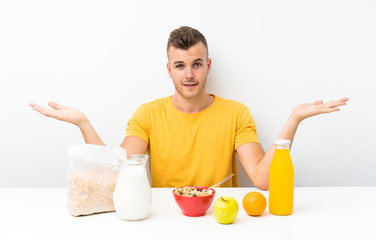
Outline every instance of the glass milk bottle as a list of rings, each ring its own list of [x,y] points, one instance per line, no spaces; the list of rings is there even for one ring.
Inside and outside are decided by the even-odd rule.
[[[269,213],[276,215],[288,215],[292,214],[293,208],[294,184],[294,171],[292,161],[290,155],[289,149],[290,141],[282,139],[275,141],[275,152],[271,163],[269,175]]]
[[[113,195],[113,202],[116,213],[121,219],[131,221],[143,220],[148,217],[151,207],[151,190],[147,176],[146,169],[146,162],[149,156],[145,154],[135,154],[133,155],[127,155],[127,158],[119,161],[119,167],[117,180]]]

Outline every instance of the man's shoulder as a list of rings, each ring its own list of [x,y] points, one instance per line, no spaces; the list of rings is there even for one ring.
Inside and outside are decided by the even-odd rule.
[[[231,109],[235,109],[240,110],[245,109],[248,107],[242,103],[231,99],[227,99],[217,96],[215,96],[217,102],[220,107],[223,107]]]
[[[140,107],[144,108],[151,111],[160,109],[166,107],[169,102],[171,98],[171,96],[169,96],[167,97],[159,98],[143,104]]]

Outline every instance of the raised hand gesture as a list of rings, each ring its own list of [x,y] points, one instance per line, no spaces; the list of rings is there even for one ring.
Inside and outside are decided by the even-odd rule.
[[[48,117],[55,118],[55,119],[71,123],[80,127],[81,123],[82,125],[86,119],[86,117],[83,112],[75,108],[58,104],[54,102],[49,102],[48,104],[52,109],[42,107],[34,103],[30,103],[29,105],[36,111]]]
[[[348,98],[341,98],[343,99],[333,100],[329,101],[325,103],[321,100],[316,101],[312,103],[301,104],[296,106],[293,110],[292,112],[292,116],[294,116],[298,121],[299,122],[305,119],[319,114],[335,112],[340,110],[339,108],[340,106],[344,106],[348,100]]]

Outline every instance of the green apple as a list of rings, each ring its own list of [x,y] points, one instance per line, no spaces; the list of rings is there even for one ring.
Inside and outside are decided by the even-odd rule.
[[[224,196],[217,199],[215,200],[213,208],[214,216],[217,222],[223,224],[229,224],[233,222],[236,219],[239,209],[237,201],[233,198],[229,196]]]

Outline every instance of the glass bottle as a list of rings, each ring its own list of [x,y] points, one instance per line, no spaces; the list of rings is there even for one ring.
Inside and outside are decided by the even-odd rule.
[[[281,139],[275,141],[275,152],[271,163],[269,175],[269,213],[276,215],[288,215],[292,214],[293,210],[294,183],[294,171],[292,161],[290,155],[289,149],[290,141],[288,140]]]
[[[142,220],[148,217],[151,209],[151,188],[148,179],[146,169],[146,162],[149,156],[145,154],[135,154],[133,155],[128,155],[126,158],[119,161],[117,181],[112,197],[115,210],[119,217],[124,220],[133,221]]]

